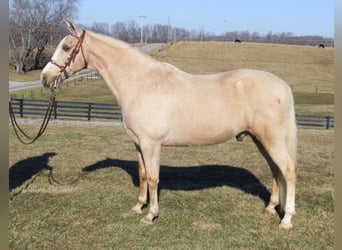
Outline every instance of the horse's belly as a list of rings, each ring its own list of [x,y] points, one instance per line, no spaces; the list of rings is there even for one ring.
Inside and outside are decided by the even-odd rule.
[[[236,134],[233,128],[227,125],[223,127],[213,126],[205,126],[209,124],[201,124],[197,126],[181,126],[177,128],[172,129],[167,135],[164,139],[162,143],[163,145],[178,146],[176,145],[182,146],[203,145],[207,145],[220,143],[229,139],[235,136]]]

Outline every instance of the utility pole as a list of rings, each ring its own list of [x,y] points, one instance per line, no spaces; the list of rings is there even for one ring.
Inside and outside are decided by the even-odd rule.
[[[143,15],[139,16],[139,17],[141,21],[141,39],[140,43],[143,44],[143,25],[144,19],[147,17]]]
[[[167,44],[169,42],[170,34],[170,15],[168,18],[168,23],[167,36]]]
[[[201,42],[203,42],[204,36],[204,27],[202,24],[200,31],[200,38]]]
[[[224,23],[228,23],[228,19],[227,21],[225,18]],[[227,34],[227,41],[229,41],[229,38]],[[225,33],[228,34],[228,32]]]

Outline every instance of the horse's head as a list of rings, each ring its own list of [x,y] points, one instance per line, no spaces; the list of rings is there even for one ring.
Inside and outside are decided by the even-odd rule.
[[[45,87],[56,88],[67,78],[73,74],[87,67],[87,62],[84,53],[82,45],[85,35],[85,31],[79,28],[73,23],[70,20],[66,19],[65,20],[71,34],[63,38],[61,42],[58,45],[49,63],[43,68],[41,75],[41,79],[42,83]]]

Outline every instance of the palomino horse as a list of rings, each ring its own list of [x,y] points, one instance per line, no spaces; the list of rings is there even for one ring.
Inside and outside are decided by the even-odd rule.
[[[82,30],[69,20],[65,20],[71,33],[60,42],[51,60],[42,71],[41,78],[43,85],[56,89],[65,78],[85,68],[92,68],[99,72],[116,98],[122,112],[124,129],[135,144],[138,156],[139,184],[138,200],[132,211],[141,215],[142,208],[147,202],[147,189],[149,193],[150,206],[148,213],[141,221],[141,225],[152,225],[159,212],[157,192],[159,179],[160,159],[161,146],[198,145],[205,145],[219,143],[234,137],[241,141],[244,135],[250,135],[269,164],[274,178],[270,201],[265,210],[276,215],[275,207],[279,204],[284,214],[279,227],[288,229],[292,227],[291,218],[295,214],[296,152],[296,128],[293,96],[290,88],[283,80],[268,72],[244,69],[209,75],[195,75],[184,72],[172,65],[160,62],[121,41],[89,31]]]

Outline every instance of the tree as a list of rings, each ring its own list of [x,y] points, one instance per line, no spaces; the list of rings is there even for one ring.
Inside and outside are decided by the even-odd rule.
[[[250,40],[250,35],[249,31],[240,31],[238,36],[239,38],[239,40],[246,42]]]
[[[152,28],[152,40],[156,42],[164,42],[164,43],[168,42],[168,35],[169,25],[155,24]]]
[[[97,33],[100,33],[106,35],[110,35],[110,31],[108,23],[100,23],[96,22],[92,24],[91,30]]]
[[[10,24],[9,36],[10,42],[10,54],[11,58],[15,63],[15,68],[18,73],[23,73],[28,70],[41,67],[40,62],[41,55],[47,45],[50,38],[53,37],[56,32],[60,32],[61,23],[64,17],[68,17],[72,18],[76,17],[78,0],[12,0],[9,12]]]
[[[226,33],[227,41],[234,41],[235,39],[239,39],[238,32],[239,31],[230,31],[232,32],[228,32]]]
[[[128,42],[131,43],[135,43],[140,41],[140,28],[139,24],[135,21],[133,20],[129,20],[131,21],[127,21],[126,27],[128,34]]]
[[[190,36],[190,32],[183,28],[174,27],[171,31],[171,32],[173,39],[174,42],[179,41],[183,41],[190,40],[191,34]]]
[[[124,41],[128,41],[128,34],[126,26],[124,22],[117,22],[111,26],[111,33],[114,38],[119,39]]]

